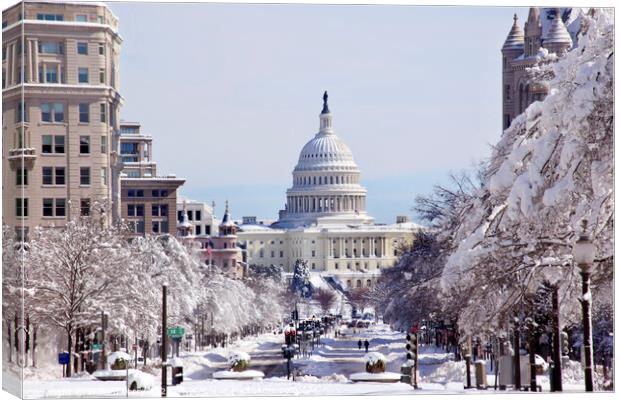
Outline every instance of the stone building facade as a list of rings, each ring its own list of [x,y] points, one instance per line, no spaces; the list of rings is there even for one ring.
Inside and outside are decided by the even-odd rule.
[[[63,226],[72,215],[98,213],[102,208],[92,206],[96,203],[104,204],[112,210],[105,215],[111,220],[119,217],[119,161],[117,157],[118,135],[118,114],[123,101],[119,91],[119,59],[122,40],[118,32],[118,20],[104,3],[62,3],[29,1],[19,3],[5,10],[2,15],[3,124],[2,128],[3,160],[3,223],[15,228],[20,237],[27,239],[28,231],[37,226]]]
[[[502,47],[503,119],[502,124],[503,129],[508,128],[514,118],[520,114],[533,102],[544,99],[549,89],[548,83],[533,75],[528,69],[539,62],[542,49],[560,56],[576,46],[580,25],[582,9],[572,8],[530,8],[527,20],[522,30],[515,13],[513,24]]]

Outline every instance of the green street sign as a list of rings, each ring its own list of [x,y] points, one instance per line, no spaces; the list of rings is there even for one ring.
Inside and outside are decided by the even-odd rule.
[[[91,349],[94,350],[100,350],[102,349],[102,345],[100,344],[92,344]]]
[[[172,327],[167,329],[168,336],[172,338],[178,338],[183,337],[183,336],[185,333],[185,329],[182,327]]]

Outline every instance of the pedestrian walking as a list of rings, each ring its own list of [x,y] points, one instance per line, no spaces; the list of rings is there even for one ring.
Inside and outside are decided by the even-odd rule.
[[[365,352],[368,353],[369,345],[369,341],[367,340],[364,341]]]
[[[362,339],[358,340],[358,347],[360,351],[362,347],[362,341],[360,340]]]

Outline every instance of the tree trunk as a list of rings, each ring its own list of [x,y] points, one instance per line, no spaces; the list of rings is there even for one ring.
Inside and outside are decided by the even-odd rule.
[[[8,352],[9,350],[8,357],[8,361],[11,362],[12,362],[12,337],[11,320],[7,321],[7,333],[8,341]]]
[[[37,326],[33,324],[32,345],[32,367],[36,367],[36,351],[37,341],[36,343],[37,337]]]
[[[66,377],[70,377],[72,369],[71,370],[72,353],[72,349],[73,341],[72,332],[71,328],[70,328],[66,330],[67,336],[67,347],[69,354],[69,362],[66,367]]]

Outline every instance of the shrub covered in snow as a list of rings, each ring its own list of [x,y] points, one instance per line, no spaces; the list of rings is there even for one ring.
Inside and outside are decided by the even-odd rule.
[[[366,372],[371,373],[380,373],[385,372],[387,362],[386,358],[383,354],[376,352],[371,352],[366,354],[364,358],[366,362]]]
[[[228,364],[231,370],[237,372],[241,372],[245,370],[249,367],[250,362],[250,358],[249,354],[239,351],[229,353],[228,358]]]
[[[154,381],[154,376],[144,372],[134,369],[130,369],[128,375],[129,389],[133,391],[138,390],[149,390],[153,387]]]
[[[128,368],[128,364],[131,356],[124,352],[118,351],[116,352],[109,353],[107,357],[107,361],[110,366],[111,370],[123,370]]]

